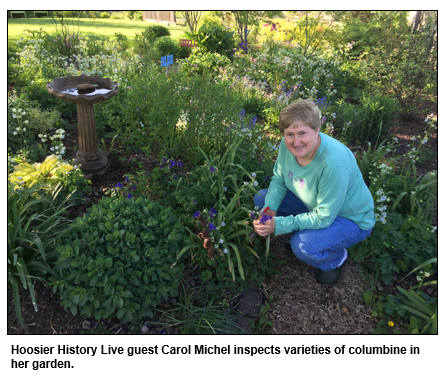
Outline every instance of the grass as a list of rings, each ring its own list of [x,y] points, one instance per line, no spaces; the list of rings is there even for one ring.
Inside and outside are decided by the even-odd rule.
[[[74,27],[77,31],[79,20],[79,29],[81,33],[92,32],[97,34],[101,34],[115,38],[115,32],[119,32],[125,35],[133,42],[135,37],[135,32],[141,32],[150,25],[150,23],[141,21],[134,21],[122,19],[95,19],[96,28],[93,24],[93,19],[85,18],[80,19],[72,18],[65,18],[64,20],[71,29]],[[55,32],[55,26],[51,17],[45,18],[8,19],[8,44],[15,44],[21,37],[26,38],[27,34],[24,30],[38,30],[42,29],[49,34]],[[186,28],[174,25],[166,27],[171,31],[171,37],[176,39],[180,37]],[[57,28],[60,29],[60,23]]]

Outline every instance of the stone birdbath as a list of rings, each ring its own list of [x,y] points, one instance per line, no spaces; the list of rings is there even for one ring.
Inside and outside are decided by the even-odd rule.
[[[79,150],[76,155],[73,165],[79,165],[84,174],[85,178],[90,179],[95,175],[103,175],[107,170],[110,165],[107,157],[108,153],[99,149],[98,145],[94,109],[93,104],[106,101],[118,93],[118,84],[109,78],[104,78],[97,76],[90,76],[83,75],[79,76],[69,76],[61,78],[55,78],[52,82],[48,82],[46,86],[47,91],[59,99],[71,103],[76,103],[77,107],[77,114],[79,137]]]

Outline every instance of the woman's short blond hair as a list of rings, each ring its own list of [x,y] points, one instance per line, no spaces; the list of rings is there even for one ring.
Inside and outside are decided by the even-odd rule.
[[[295,127],[299,124],[306,124],[314,130],[318,130],[321,128],[320,113],[317,107],[313,101],[304,99],[299,99],[289,105],[281,111],[279,118],[279,129],[284,136],[284,130],[290,127]]]

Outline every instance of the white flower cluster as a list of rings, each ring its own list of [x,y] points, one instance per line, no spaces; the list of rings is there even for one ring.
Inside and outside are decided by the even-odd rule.
[[[375,214],[375,218],[383,224],[385,224],[387,215],[386,211],[387,207],[388,206],[384,205],[379,206],[378,204],[382,204],[386,201],[390,201],[390,197],[389,199],[384,193],[383,189],[378,189],[375,194],[376,198],[376,202],[375,209],[377,210]]]

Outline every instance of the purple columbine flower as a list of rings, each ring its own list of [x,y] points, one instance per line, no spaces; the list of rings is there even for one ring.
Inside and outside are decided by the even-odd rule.
[[[193,216],[194,219],[198,219],[196,218],[200,215],[200,211],[196,211],[194,215]]]
[[[124,187],[121,183],[117,183],[119,184],[115,185],[115,187],[123,188]]]
[[[265,222],[272,219],[272,217],[267,215],[262,215],[261,220],[260,218],[260,223],[263,224],[267,223]]]
[[[215,167],[214,169],[211,165],[209,171],[212,173],[216,172]]]
[[[162,162],[166,162],[167,160],[168,159],[164,158],[163,157]]]
[[[130,179],[126,176],[124,177],[126,182],[130,181],[128,180]]]
[[[255,220],[255,216],[253,212],[250,212],[249,215],[253,220]]]
[[[161,168],[164,168],[164,166],[162,162],[160,165]]]
[[[209,229],[213,230],[217,230],[217,229],[211,221],[208,227],[209,227]]]
[[[135,197],[129,193],[126,197],[129,199],[133,197]]]
[[[213,218],[216,214],[217,216],[217,211],[213,208],[211,208],[211,210],[209,212],[211,218]]]
[[[175,174],[174,177],[175,180],[178,178]]]

